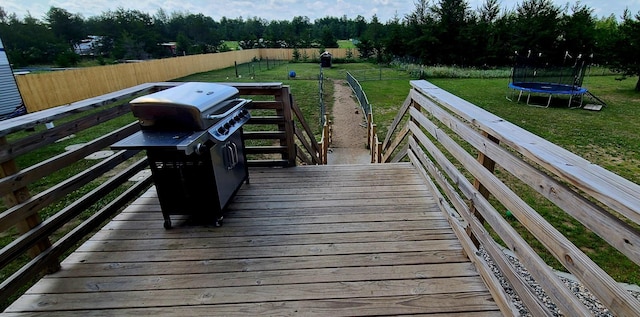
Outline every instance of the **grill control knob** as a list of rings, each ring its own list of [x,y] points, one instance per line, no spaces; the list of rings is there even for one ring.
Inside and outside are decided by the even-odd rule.
[[[224,124],[224,126],[225,130],[230,128],[231,126],[232,125],[228,122]]]
[[[238,122],[239,122],[241,118],[240,114],[239,114],[235,116],[234,117],[233,119]]]
[[[225,127],[221,127],[217,129],[218,133],[223,134],[225,134],[227,130]]]
[[[198,143],[195,148],[195,153],[198,155],[203,155],[201,154],[205,153],[206,147],[202,143]]]
[[[230,118],[229,120],[229,124],[233,125],[234,123],[235,125],[235,121],[234,118]]]

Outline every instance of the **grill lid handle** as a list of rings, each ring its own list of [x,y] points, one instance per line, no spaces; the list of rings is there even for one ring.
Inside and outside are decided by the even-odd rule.
[[[207,119],[211,120],[215,119],[224,118],[238,109],[242,107],[251,101],[252,100],[239,99],[235,100],[240,101],[237,105],[233,107],[224,113],[220,114],[213,114],[207,115]]]

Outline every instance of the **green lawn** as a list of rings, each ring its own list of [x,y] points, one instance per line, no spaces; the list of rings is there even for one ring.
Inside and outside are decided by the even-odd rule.
[[[337,43],[338,41],[339,48],[356,48],[356,47],[351,40],[338,40]]]
[[[233,50],[238,50],[239,48],[239,46],[238,41],[224,41],[224,44],[228,45],[226,46]]]

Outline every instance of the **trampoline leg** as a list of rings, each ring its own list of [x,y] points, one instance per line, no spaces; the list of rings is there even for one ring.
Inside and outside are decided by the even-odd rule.
[[[531,94],[529,92],[527,99],[527,105],[529,105],[530,97]]]
[[[546,107],[548,108],[550,105],[551,100],[552,96],[550,93],[549,97],[548,102]]]
[[[571,108],[571,104],[573,96],[573,95],[574,94],[570,95],[568,107]]]
[[[518,98],[518,102],[520,102],[522,94],[522,90],[521,92],[520,90]]]

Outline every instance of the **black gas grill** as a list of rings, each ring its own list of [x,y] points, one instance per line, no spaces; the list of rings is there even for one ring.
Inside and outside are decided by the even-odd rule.
[[[190,215],[198,221],[212,222],[219,226],[223,218],[222,212],[244,181],[248,181],[248,172],[241,127],[251,118],[247,108],[251,101],[238,98],[239,93],[236,88],[220,84],[192,82],[134,99],[130,103],[133,114],[139,119],[141,131],[113,145],[114,149],[146,149],[147,154],[163,215],[165,228],[171,228],[170,215]]]

